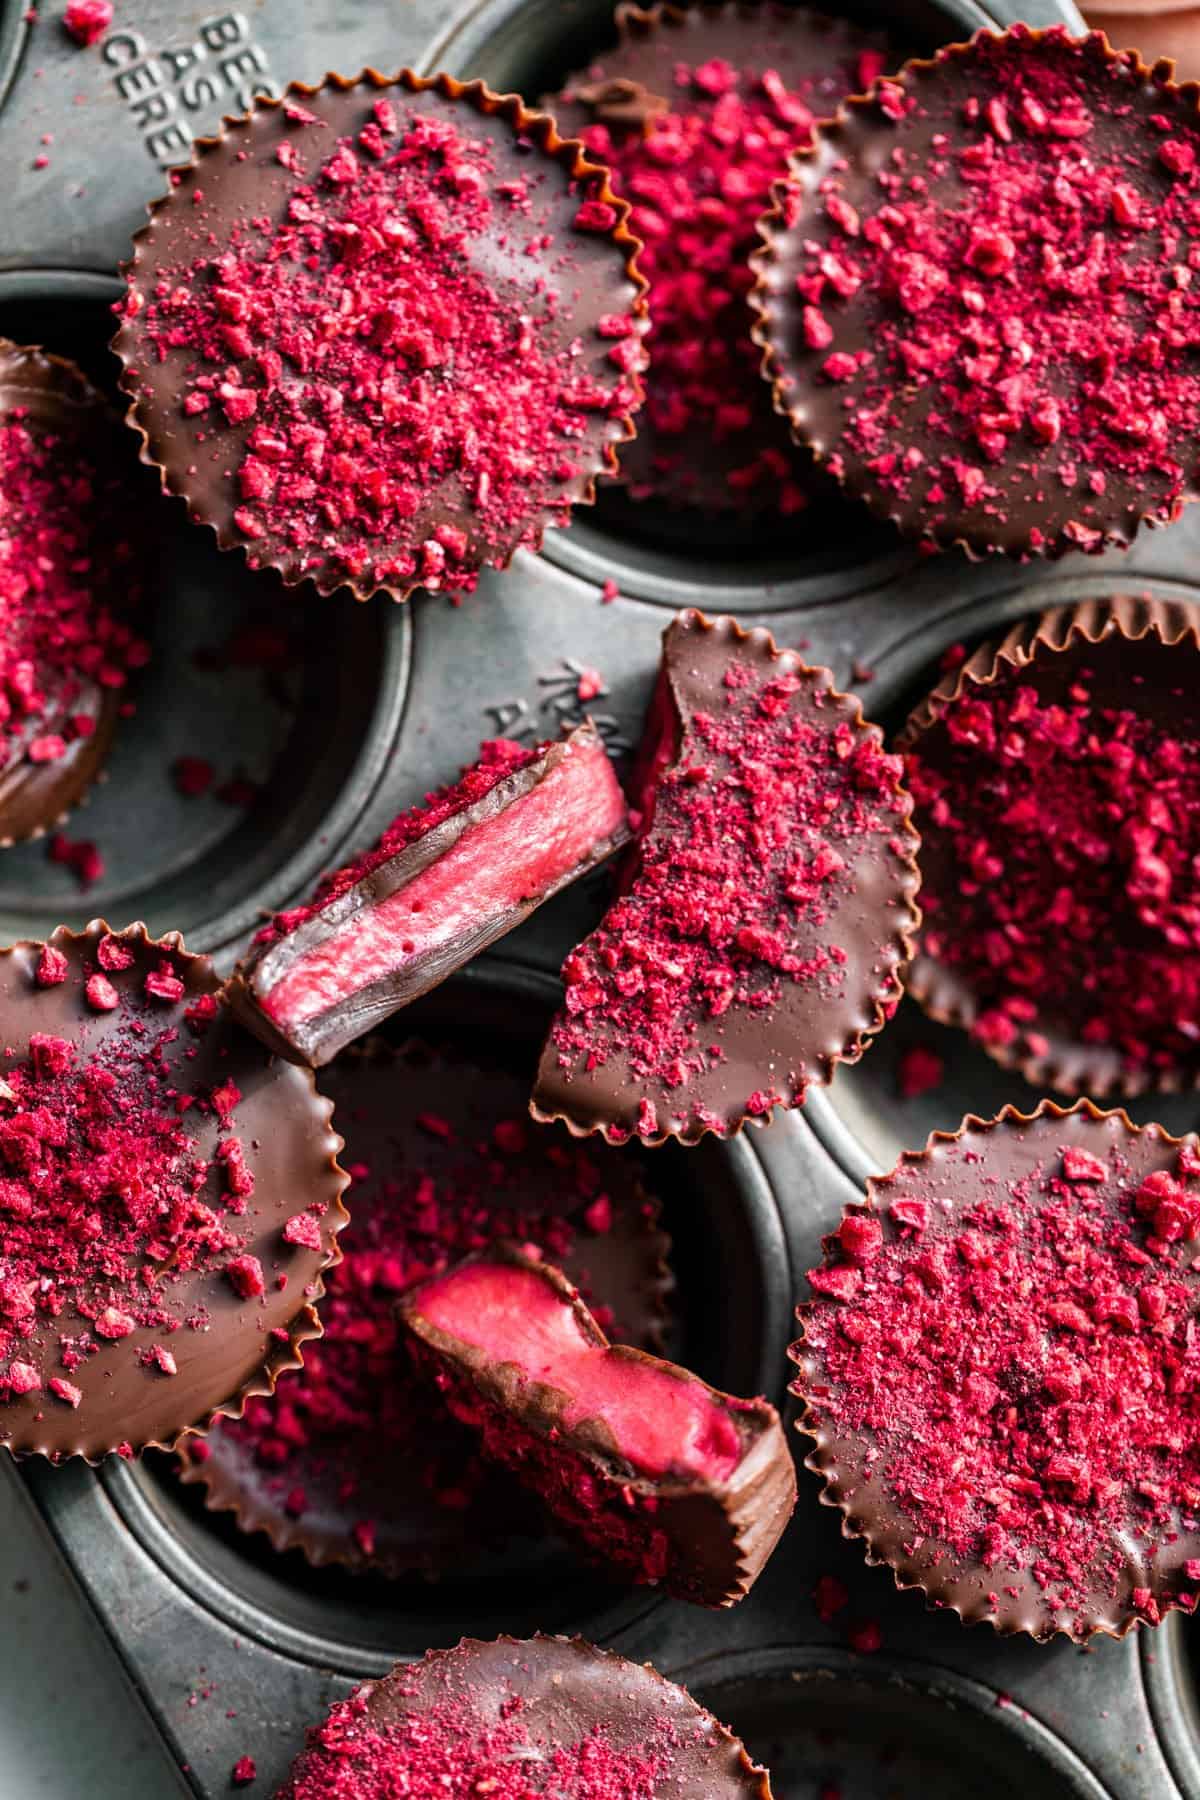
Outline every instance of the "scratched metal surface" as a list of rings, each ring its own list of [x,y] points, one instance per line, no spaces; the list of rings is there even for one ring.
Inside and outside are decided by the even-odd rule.
[[[658,635],[676,606],[695,603],[765,624],[851,685],[859,668],[868,711],[890,726],[929,680],[942,649],[1051,602],[1131,586],[1193,597],[1200,510],[1126,556],[1023,571],[918,560],[879,531],[801,549],[690,533],[609,503],[481,587],[459,610],[432,598],[402,610],[280,598],[210,548],[168,507],[158,658],[107,785],[71,829],[101,841],[109,868],[100,890],[84,898],[34,848],[0,862],[0,930],[9,935],[107,908],[119,923],[136,912],[230,961],[261,908],[303,890],[313,873],[471,757],[483,734],[534,737],[578,716],[579,669],[600,671],[595,711],[616,754],[635,743],[657,660]],[[314,1577],[201,1514],[162,1468],[28,1470],[26,1488],[197,1795],[223,1795],[234,1758],[249,1750],[269,1793],[311,1720],[356,1680],[467,1630],[579,1629],[685,1679],[774,1764],[786,1800],[815,1800],[825,1782],[839,1782],[846,1799],[1028,1795],[1150,1800],[1200,1795],[1192,1627],[1181,1623],[1089,1651],[1006,1642],[925,1611],[845,1543],[804,1475],[797,1520],[767,1574],[742,1608],[714,1618],[650,1596],[604,1593],[547,1545],[432,1588]],[[606,0],[487,0],[458,8],[428,0],[266,0],[243,10],[123,0],[113,32],[91,53],[74,51],[46,18],[30,28],[14,0],[0,1],[0,165],[11,177],[0,208],[0,327],[80,351],[101,374],[114,268],[169,162],[258,87],[363,65],[441,67],[537,95],[605,40]],[[679,1244],[689,1354],[710,1376],[782,1396],[790,1306],[822,1235],[870,1171],[963,1113],[1035,1096],[949,1037],[951,1078],[937,1094],[903,1106],[895,1097],[894,1062],[904,1043],[936,1035],[908,1005],[868,1056],[798,1114],[733,1146],[654,1159]],[[502,1035],[545,1015],[561,955],[595,919],[604,885],[596,880],[562,897],[460,980],[446,1001],[461,1031]],[[233,616],[296,624],[298,650],[269,706],[253,681],[206,680],[191,654],[218,641]],[[1011,17],[1078,23],[1066,0],[914,0],[874,9],[914,49]],[[266,796],[248,817],[176,796],[165,769],[185,752],[242,764]],[[850,1617],[879,1619],[885,1647],[874,1659],[847,1654],[844,1619],[822,1626],[808,1596],[818,1573],[835,1573],[851,1591]],[[1197,1124],[1195,1099],[1152,1107],[1175,1130]],[[342,672],[335,702],[312,706],[335,663]],[[220,1699],[191,1705],[204,1671]],[[297,719],[312,741],[297,759]],[[600,603],[609,576],[620,598]]]

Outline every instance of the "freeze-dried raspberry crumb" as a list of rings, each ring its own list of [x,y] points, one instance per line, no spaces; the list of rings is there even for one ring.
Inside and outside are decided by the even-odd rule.
[[[193,756],[183,756],[176,759],[172,766],[172,778],[177,789],[184,797],[196,797],[208,791],[214,779],[213,765],[205,759]]]
[[[0,401],[0,488],[5,498],[0,533],[0,767],[9,768],[25,759],[35,764],[57,761],[92,731],[105,692],[119,690],[149,656],[148,644],[117,614],[140,597],[140,577],[134,550],[120,523],[129,500],[113,470],[98,466],[93,438],[35,417],[6,391]]]
[[[63,16],[64,30],[82,47],[89,47],[97,42],[111,27],[114,17],[114,8],[110,0],[69,0]]]
[[[82,1392],[78,1386],[60,1377],[52,1377],[46,1381],[46,1389],[55,1397],[74,1409],[78,1408],[82,1400]]]
[[[102,974],[96,973],[87,978],[85,985],[85,993],[88,1004],[96,1011],[112,1011],[119,1005],[119,995],[112,983]]]
[[[428,794],[422,802],[399,815],[384,832],[375,846],[321,881],[312,901],[280,913],[257,933],[255,943],[270,943],[295,930],[403,849],[461,811],[479,801],[504,778],[528,766],[544,751],[545,746],[524,747],[508,739],[489,740],[481,744],[479,760],[454,784]]]
[[[881,1626],[876,1619],[867,1619],[854,1622],[847,1630],[847,1640],[851,1648],[859,1654],[874,1654],[882,1648],[883,1640]]]
[[[818,1616],[823,1622],[828,1623],[849,1604],[849,1593],[844,1584],[833,1575],[822,1575],[818,1580],[813,1591],[813,1600]]]
[[[1200,1352],[1193,1327],[1200,1282],[1194,1259],[1200,1227],[1200,1164],[1191,1140],[1176,1150],[1158,1134],[1047,1116],[976,1129],[936,1148],[936,1159],[907,1158],[875,1189],[875,1210],[852,1209],[883,1232],[879,1250],[843,1289],[818,1278],[850,1270],[840,1238],[826,1239],[826,1264],[811,1278],[818,1297],[799,1309],[805,1337],[793,1352],[801,1370],[792,1390],[806,1400],[828,1447],[822,1460],[847,1491],[859,1491],[868,1476],[884,1497],[870,1508],[933,1591],[965,1570],[995,1609],[1011,1595],[1026,1628],[1087,1630],[1118,1619],[1129,1592],[1151,1570],[1156,1605],[1195,1605],[1184,1558],[1200,1532]]]
[[[253,1298],[262,1295],[265,1290],[265,1281],[261,1261],[250,1254],[244,1254],[232,1259],[226,1266],[225,1272],[236,1293],[242,1298]]]
[[[164,267],[151,294],[131,288],[126,310],[160,356],[180,351],[180,428],[201,439],[230,432],[226,505],[252,563],[277,560],[298,575],[469,592],[483,562],[501,562],[549,522],[564,521],[621,417],[638,398],[630,366],[616,366],[586,322],[572,330],[585,246],[562,212],[562,180],[534,155],[518,195],[506,180],[507,158],[447,102],[397,93],[386,124],[363,105],[364,128],[338,140],[306,126],[282,139],[279,161],[293,182],[283,218],[238,217],[217,243],[198,193],[194,261]],[[610,231],[616,211],[583,197],[578,231]]]
[[[48,838],[47,855],[51,861],[68,867],[75,876],[81,888],[85,890],[101,879],[105,871],[104,861],[95,843],[87,840],[71,841],[60,831]]]
[[[244,1755],[235,1763],[231,1772],[231,1782],[234,1787],[245,1787],[251,1785],[257,1778],[257,1767],[253,1758],[248,1755]]]
[[[284,1242],[318,1251],[322,1248],[321,1228],[318,1219],[309,1213],[300,1213],[292,1217],[285,1223],[282,1233]]]
[[[35,979],[39,987],[48,987],[61,984],[67,979],[69,967],[67,959],[63,953],[47,943],[42,949],[35,973]]]
[[[1102,549],[1109,536],[1125,542],[1142,514],[1167,520],[1192,485],[1200,398],[1200,301],[1193,236],[1200,179],[1195,116],[1188,95],[1145,80],[1135,56],[1117,59],[1098,35],[1072,41],[1062,28],[1036,34],[1019,25],[1000,37],[987,34],[877,92],[873,107],[857,112],[814,192],[794,188],[786,223],[785,275],[795,284],[780,300],[779,344],[800,428],[810,430],[835,471],[914,530],[1016,552]]]
[[[898,1059],[896,1073],[897,1088],[901,1098],[907,1100],[919,1097],[940,1087],[944,1079],[945,1066],[943,1057],[929,1045],[916,1044],[908,1047]]]
[[[1196,1059],[1200,1018],[1200,711],[1178,696],[1189,693],[1195,654],[1188,646],[1118,640],[1055,652],[1037,645],[1034,662],[1019,671],[1004,663],[992,683],[968,682],[937,723],[915,739],[906,761],[922,848],[922,954],[962,982],[974,1009],[977,1040],[1015,1057],[1045,1058],[1050,1042],[1081,1047],[1083,1059],[1107,1058],[1133,1078],[1154,1080]]]
[[[745,48],[738,67],[720,58],[676,62],[673,90],[664,96],[647,96],[623,117],[618,91],[637,68],[621,50],[601,60],[563,96],[572,109],[593,119],[578,134],[611,173],[614,189],[632,204],[631,228],[644,241],[638,264],[649,282],[650,356],[640,442],[623,452],[636,498],[661,492],[674,500],[793,515],[807,506],[811,481],[762,382],[746,296],[751,283],[748,258],[757,244],[756,226],[791,150],[811,144],[815,117],[827,115],[859,83],[846,39],[814,41],[807,69],[786,52],[786,28],[775,17],[745,21]],[[786,83],[773,66],[778,36],[788,72]],[[615,356],[627,340],[617,335],[613,326]]]

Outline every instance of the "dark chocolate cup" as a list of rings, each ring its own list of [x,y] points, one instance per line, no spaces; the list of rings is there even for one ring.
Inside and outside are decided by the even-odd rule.
[[[124,691],[92,684],[73,709],[89,713],[95,724],[90,736],[73,740],[63,757],[39,766],[20,759],[0,773],[0,849],[39,837],[65,822],[74,809],[86,803],[89,791],[102,774],[116,734]],[[20,405],[35,424],[60,430],[103,456],[107,439],[118,439],[121,422],[108,401],[74,362],[36,346],[19,345],[0,336],[0,418],[10,406]],[[56,715],[40,714],[29,735],[56,722]]]
[[[603,52],[599,63],[621,67],[611,85],[629,90],[630,122],[636,122],[639,93],[673,104],[673,66],[676,58],[699,62],[718,56],[777,73],[785,81],[811,72],[805,65],[824,51],[829,70],[861,51],[883,47],[883,37],[843,17],[830,16],[818,6],[790,6],[777,0],[705,0],[696,5],[620,0],[613,18],[617,43]],[[747,503],[734,497],[724,478],[759,448],[779,450],[793,462],[792,478],[812,490],[811,501],[817,512],[842,504],[836,485],[807,462],[772,409],[769,394],[756,388],[749,366],[745,400],[755,411],[753,442],[749,433],[737,433],[727,448],[720,441],[696,442],[697,432],[681,438],[657,438],[644,406],[635,436],[618,455],[619,467],[611,483],[636,511],[663,505],[677,510],[683,531],[715,515],[735,530],[776,529],[803,538],[809,531],[807,510],[786,520],[779,516],[774,495]],[[541,103],[572,136],[592,123],[606,123],[604,103],[579,96],[593,79],[587,69],[572,73],[558,93],[544,96]],[[683,463],[689,465],[689,451],[700,460],[679,475],[657,476],[653,470],[654,450],[684,444]],[[793,54],[787,38],[798,40]]]
[[[374,1542],[369,1549],[354,1536],[348,1502],[340,1513],[318,1478],[316,1503],[297,1519],[254,1469],[252,1454],[221,1445],[219,1432],[205,1441],[207,1456],[197,1458],[186,1443],[179,1448],[179,1482],[201,1491],[206,1512],[229,1515],[242,1533],[261,1533],[278,1554],[296,1550],[313,1569],[332,1567],[393,1580],[416,1574],[433,1577],[479,1558],[488,1535],[497,1542],[525,1532],[517,1487],[506,1478],[485,1482],[460,1513],[412,1490],[403,1449],[380,1445],[377,1469],[362,1471],[369,1485],[355,1509],[375,1518]],[[436,1049],[417,1039],[390,1041],[379,1035],[348,1048],[322,1075],[344,1119],[353,1120],[368,1091],[377,1105],[393,1083],[408,1113],[407,1130],[419,1140],[415,1114],[446,1105],[464,1127],[480,1115],[474,1089],[486,1097],[490,1076],[513,1089],[506,1102],[519,1117],[525,1090],[498,1058],[474,1058],[458,1047]],[[672,1244],[660,1225],[661,1208],[646,1189],[636,1168],[625,1181],[622,1223],[599,1240],[580,1235],[566,1263],[574,1276],[590,1275],[594,1294],[607,1301],[629,1271],[637,1270],[638,1287],[629,1300],[640,1314],[634,1339],[643,1349],[660,1351],[673,1326],[671,1302],[675,1284],[667,1259]],[[377,1122],[358,1139],[351,1121],[347,1160],[352,1163],[393,1135]],[[468,1433],[446,1418],[445,1456],[474,1457]],[[401,1378],[414,1382],[399,1342],[395,1352]],[[649,1208],[643,1228],[633,1224],[634,1208]],[[399,1494],[400,1518],[388,1513]],[[429,1170],[435,1171],[437,1151],[431,1146]],[[351,1217],[359,1210],[351,1192]],[[286,1380],[278,1395],[287,1400]],[[373,1169],[372,1192],[380,1179]]]
[[[1069,40],[1065,25],[1036,28],[1019,24],[1003,34],[980,29],[970,41],[948,44],[929,57],[913,57],[865,94],[852,96],[818,129],[812,150],[793,153],[788,179],[776,185],[772,206],[758,223],[762,246],[750,260],[757,279],[749,299],[757,317],[752,336],[763,352],[762,373],[772,387],[776,409],[789,420],[795,439],[809,449],[820,467],[828,467],[833,453],[828,435],[806,405],[809,372],[794,361],[799,325],[784,326],[783,312],[792,302],[790,251],[803,237],[804,219],[787,224],[787,198],[798,187],[809,203],[833,167],[852,154],[859,123],[874,111],[883,86],[916,89],[927,82],[936,85],[943,68],[971,60],[977,45],[1015,38],[1031,45],[1065,40],[1082,45],[1114,81],[1118,77],[1128,84],[1131,108],[1151,95],[1158,110],[1195,129],[1200,108],[1200,83],[1175,83],[1172,61],[1144,62],[1136,50],[1115,50],[1102,30]],[[1023,561],[1036,556],[1050,561],[1075,550],[1094,554],[1110,548],[1128,548],[1142,526],[1157,527],[1176,519],[1185,506],[1200,498],[1200,459],[1183,445],[1180,456],[1190,467],[1178,495],[1155,506],[1146,504],[1139,479],[1121,477],[1126,493],[1086,546],[1064,534],[1062,519],[1040,542],[1029,542],[1029,530],[1041,531],[1042,517],[1029,514],[1024,532],[1010,533],[1005,542],[990,528],[969,524],[956,528],[928,524],[918,507],[900,505],[857,466],[837,471],[842,489],[906,536],[937,550],[959,549],[974,561],[1000,554]],[[923,422],[914,420],[914,442]]]
[[[812,1443],[804,1465],[823,1480],[819,1502],[842,1512],[841,1536],[861,1543],[868,1566],[891,1568],[897,1590],[920,1589],[930,1609],[953,1611],[964,1625],[990,1624],[1000,1637],[1026,1636],[1043,1643],[1060,1636],[1082,1644],[1098,1636],[1121,1638],[1146,1619],[1133,1607],[1131,1592],[1141,1573],[1162,1616],[1183,1609],[1178,1591],[1167,1585],[1200,1542],[1180,1531],[1139,1567],[1130,1548],[1121,1592],[1104,1604],[1098,1595],[1089,1615],[1067,1624],[1052,1616],[1039,1616],[1036,1584],[1028,1568],[1016,1572],[1010,1563],[991,1567],[965,1561],[949,1546],[916,1532],[885,1491],[886,1472],[864,1476],[843,1468],[844,1439],[821,1420],[818,1395],[823,1377],[806,1352],[805,1317],[815,1304],[810,1299],[795,1309],[801,1335],[787,1351],[798,1372],[789,1389],[801,1405],[795,1428]],[[937,1160],[944,1146],[1007,1131],[1016,1134],[1047,1119],[1062,1127],[1058,1143],[1096,1151],[1120,1140],[1143,1148],[1151,1167],[1156,1146],[1173,1152],[1184,1141],[1156,1125],[1138,1126],[1123,1109],[1103,1110],[1084,1098],[1068,1109],[1044,1099],[1031,1114],[1010,1105],[990,1120],[969,1114],[955,1131],[933,1131],[922,1149],[904,1152],[893,1172],[866,1180],[866,1202],[850,1204],[843,1217],[868,1217],[885,1209],[888,1189],[900,1169]],[[827,1256],[843,1254],[836,1232],[822,1240]],[[996,1606],[989,1605],[989,1584],[1007,1578]],[[859,1448],[863,1434],[852,1434],[853,1448]],[[1026,1158],[1029,1169],[1037,1162],[1035,1151]]]
[[[362,1728],[365,1740],[386,1741],[389,1729],[424,1710],[420,1694],[409,1708],[406,1693],[430,1671],[428,1704],[444,1710],[478,1695],[480,1715],[492,1725],[513,1714],[529,1718],[536,1740],[554,1745],[579,1742],[601,1729],[618,1750],[643,1756],[656,1745],[655,1726],[666,1725],[662,1743],[670,1766],[654,1778],[654,1793],[670,1800],[773,1800],[769,1773],[750,1758],[741,1742],[682,1688],[647,1663],[640,1664],[584,1640],[540,1634],[525,1640],[506,1635],[490,1642],[465,1637],[452,1649],[429,1651],[415,1666],[401,1664],[381,1681],[362,1689],[354,1712],[355,1730],[341,1737],[331,1753],[316,1738],[298,1758],[278,1800],[294,1800],[299,1793],[325,1792],[325,1779],[337,1780],[343,1770],[354,1779],[354,1738]]]
[[[270,1268],[280,1261],[280,1226],[315,1200],[323,1201],[319,1250],[287,1245],[290,1278],[285,1289],[268,1286],[261,1318],[248,1318],[252,1303],[235,1304],[231,1287],[212,1272],[191,1280],[192,1303],[206,1305],[214,1317],[207,1332],[172,1334],[179,1370],[174,1379],[127,1366],[137,1352],[163,1336],[155,1327],[140,1327],[121,1341],[122,1368],[103,1367],[115,1353],[103,1349],[76,1373],[84,1395],[77,1411],[27,1395],[25,1404],[8,1402],[2,1412],[6,1446],[17,1456],[39,1455],[58,1462],[75,1456],[96,1464],[120,1445],[136,1454],[147,1449],[170,1449],[209,1428],[215,1417],[239,1417],[248,1398],[271,1393],[281,1372],[303,1366],[302,1344],[323,1334],[315,1303],[324,1295],[323,1271],[341,1258],[335,1239],[349,1218],[340,1198],[349,1179],[336,1161],[343,1141],[331,1127],[332,1106],[318,1094],[311,1074],[273,1059],[219,1009],[205,1033],[193,1038],[184,1024],[184,1007],[221,990],[211,959],[186,952],[178,933],[152,939],[140,923],[114,932],[98,918],[79,934],[61,927],[46,941],[69,960],[68,980],[42,989],[33,980],[43,944],[27,940],[0,951],[0,1003],[23,1014],[29,1029],[74,1028],[89,1050],[103,1042],[107,1022],[120,1014],[85,1011],[75,992],[84,972],[99,967],[94,954],[100,939],[111,936],[134,953],[130,969],[108,973],[114,987],[141,981],[167,952],[186,986],[182,1000],[162,1006],[155,1019],[165,1029],[177,1024],[188,1072],[244,1083],[235,1124],[250,1144],[247,1160],[257,1182],[245,1216],[257,1221],[247,1248]],[[222,1130],[216,1118],[207,1118],[195,1135],[200,1152],[210,1154]],[[25,1054],[25,1024],[15,1032],[10,1018],[3,1039],[11,1055]],[[273,1205],[265,1203],[272,1177],[277,1185]]]
[[[645,318],[644,281],[637,270],[638,239],[628,230],[628,206],[612,193],[605,168],[588,157],[579,141],[561,138],[551,117],[528,109],[518,94],[496,95],[481,79],[464,83],[446,74],[424,77],[406,68],[390,78],[369,67],[350,79],[330,71],[319,85],[291,82],[281,97],[255,96],[254,112],[237,119],[227,118],[219,135],[198,140],[189,163],[173,173],[174,188],[149,206],[149,221],[134,235],[132,256],[121,268],[131,293],[138,290],[163,214],[188,201],[214,159],[227,156],[239,137],[246,137],[290,102],[300,103],[326,93],[339,97],[361,89],[367,95],[382,95],[395,88],[414,96],[434,91],[449,101],[470,107],[485,118],[498,118],[560,167],[569,182],[588,182],[592,198],[615,209],[618,222],[604,235],[622,254],[626,289],[631,289],[633,313]],[[164,434],[149,421],[138,397],[138,361],[146,362],[150,346],[142,345],[134,321],[124,316],[111,346],[122,365],[121,386],[130,397],[127,420],[141,440],[140,459],[157,472],[163,492],[185,498],[195,520],[212,531],[220,549],[239,549],[253,568],[273,568],[289,588],[309,581],[324,596],[346,587],[362,602],[381,592],[398,601],[406,600],[423,585],[416,576],[398,585],[364,580],[343,571],[304,572],[295,556],[256,553],[252,543],[232,527],[232,506],[228,520],[210,518],[187,482],[185,443],[182,470],[173,466]],[[590,465],[567,485],[572,505],[593,503],[597,475],[617,468],[616,445],[636,434],[631,412],[613,418]],[[517,547],[540,549],[549,520],[543,507],[531,520],[529,534],[498,557],[479,557],[478,566],[507,568]],[[637,366],[626,372],[639,405],[642,397]]]
[[[1118,640],[1136,655],[1139,645],[1151,655],[1157,645],[1164,660],[1174,655],[1177,673],[1194,657],[1194,682],[1200,682],[1200,607],[1169,599],[1122,595],[1058,607],[1013,625],[1001,640],[981,646],[913,711],[896,740],[899,751],[910,752],[943,717],[948,707],[972,687],[984,690],[997,679],[1056,656],[1070,656],[1091,645],[1109,645]],[[1119,1051],[1083,1042],[1061,1026],[1040,1017],[1028,1023],[1008,1045],[980,1040],[990,1056],[1002,1066],[1017,1070],[1031,1085],[1065,1094],[1132,1097],[1150,1091],[1177,1092],[1200,1087],[1200,1051],[1193,1061],[1160,1072],[1127,1070]],[[977,996],[963,976],[923,952],[919,942],[908,976],[908,991],[934,1020],[970,1031],[982,1010]],[[1025,1040],[1026,1028],[1047,1039],[1047,1049],[1031,1049]],[[929,888],[929,846],[918,856]],[[1171,696],[1170,705],[1178,708],[1183,702]]]
[[[827,1039],[804,1058],[809,1087],[831,1083],[839,1066],[857,1062],[889,1020],[902,997],[920,923],[918,835],[912,822],[912,799],[898,780],[895,792],[908,803],[895,817],[893,858],[899,872],[889,891],[877,882],[878,917],[886,927],[872,951],[861,958],[855,990],[820,1008],[834,1023],[806,1021],[811,1034]],[[783,1112],[803,1103],[803,1094],[779,1099],[758,1116],[741,1109],[722,1132],[688,1117],[682,1128],[661,1127],[646,1135],[636,1132],[637,1102],[592,1082],[586,1095],[578,1071],[566,1078],[556,1064],[552,1034],[547,1039],[529,1113],[540,1123],[562,1122],[575,1138],[598,1134],[613,1144],[627,1143],[633,1135],[644,1147],[658,1147],[670,1141],[693,1146],[708,1136],[737,1137],[746,1126],[765,1127]],[[858,697],[838,692],[829,670],[808,665],[798,653],[779,646],[764,626],[743,627],[733,616],[711,617],[689,607],[664,632],[664,644],[669,646],[672,629],[686,623],[701,641],[746,648],[766,663],[776,658],[782,668],[807,680],[850,729],[882,739],[882,732],[867,720]],[[685,685],[678,672],[669,677],[665,652],[650,718],[660,691],[672,709],[677,744],[668,766],[677,764],[680,728],[686,722],[681,697],[675,690]],[[730,1061],[746,1040],[745,1061],[752,1063],[759,1033],[747,1008],[723,1016],[739,1025],[736,1039],[731,1025],[725,1048]],[[886,952],[887,983],[884,989],[869,955]],[[625,855],[636,862],[637,841]],[[695,1109],[689,1098],[688,1115]]]

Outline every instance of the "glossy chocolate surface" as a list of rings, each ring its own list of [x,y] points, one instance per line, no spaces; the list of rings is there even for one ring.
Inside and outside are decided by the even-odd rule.
[[[330,1125],[332,1106],[316,1093],[310,1074],[271,1056],[221,1010],[198,1032],[184,1022],[184,1011],[199,998],[215,995],[220,984],[208,958],[188,956],[174,939],[155,944],[138,925],[112,935],[133,954],[129,968],[104,972],[128,1006],[99,1012],[84,999],[83,983],[100,968],[95,951],[109,929],[97,921],[78,937],[61,928],[48,942],[68,959],[68,977],[56,986],[38,986],[34,978],[42,947],[25,941],[0,954],[0,1075],[28,1057],[31,1033],[49,1034],[79,1047],[80,1063],[103,1052],[117,1034],[129,1039],[129,1015],[144,1017],[143,1040],[147,1051],[163,1036],[161,1054],[182,1092],[206,1093],[232,1080],[241,1094],[231,1121],[255,1183],[244,1213],[229,1219],[263,1269],[265,1293],[243,1299],[221,1269],[201,1266],[161,1285],[163,1304],[175,1318],[204,1317],[204,1329],[182,1326],[165,1337],[161,1330],[141,1325],[115,1342],[102,1342],[69,1376],[82,1395],[76,1408],[39,1391],[0,1400],[0,1441],[16,1452],[98,1459],[124,1442],[136,1452],[150,1444],[169,1445],[190,1427],[204,1429],[216,1411],[236,1408],[248,1392],[267,1393],[279,1370],[296,1366],[297,1345],[317,1334],[313,1304],[323,1292],[321,1273],[336,1256],[335,1234],[346,1220],[340,1197],[346,1181],[335,1160],[341,1141]],[[87,1332],[69,1304],[56,1319],[38,1322],[31,1337],[15,1340],[9,1358],[32,1364],[46,1380],[68,1372],[59,1366],[59,1334]],[[142,999],[143,982],[166,957],[184,985],[183,998],[173,1003]],[[188,1123],[199,1157],[210,1161],[223,1132],[215,1113],[192,1111]],[[281,1229],[290,1219],[315,1207],[320,1248],[284,1242]],[[139,1357],[165,1341],[178,1371],[170,1376]],[[106,1305],[109,1285],[100,1280],[79,1289],[84,1300]]]
[[[657,1800],[771,1800],[768,1773],[751,1763],[742,1745],[684,1691],[649,1667],[596,1648],[582,1640],[539,1636],[526,1642],[506,1638],[490,1643],[466,1639],[453,1650],[429,1652],[418,1664],[399,1667],[334,1711],[335,1727],[323,1747],[319,1728],[277,1800],[334,1800],[339,1793],[383,1793],[383,1786],[358,1787],[359,1780],[384,1780],[388,1731],[432,1714],[469,1744],[515,1714],[530,1748],[524,1773],[530,1780],[556,1745],[572,1746],[594,1735],[618,1755],[660,1754],[666,1766],[652,1788]],[[357,1751],[343,1725],[365,1741]],[[398,1754],[392,1772],[399,1778],[403,1765]]]

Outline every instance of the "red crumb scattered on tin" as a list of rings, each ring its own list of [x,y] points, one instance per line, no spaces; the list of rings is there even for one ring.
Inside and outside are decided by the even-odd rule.
[[[251,1785],[257,1778],[257,1767],[253,1758],[248,1755],[242,1755],[234,1765],[231,1772],[231,1784],[235,1787],[245,1787]]]
[[[822,1622],[828,1623],[849,1604],[849,1592],[843,1583],[835,1576],[825,1574],[819,1578],[813,1590],[813,1602],[818,1615]]]
[[[879,1621],[873,1618],[852,1622],[847,1631],[847,1640],[852,1650],[860,1654],[873,1654],[881,1649],[883,1642],[883,1635]]]
[[[203,758],[185,754],[175,760],[171,769],[172,780],[178,791],[185,797],[196,797],[208,791],[213,782],[215,773],[212,764]]]
[[[929,1045],[915,1044],[906,1048],[897,1060],[896,1071],[897,1091],[902,1099],[910,1100],[938,1089],[944,1080],[945,1064],[941,1055]]]
[[[88,889],[101,879],[105,872],[104,860],[95,842],[88,840],[71,840],[61,831],[53,834],[47,841],[47,856],[50,861],[65,866],[74,874],[81,889]]]
[[[62,23],[67,34],[81,47],[91,47],[110,29],[114,19],[114,8],[110,0],[70,0],[63,15]]]

